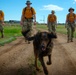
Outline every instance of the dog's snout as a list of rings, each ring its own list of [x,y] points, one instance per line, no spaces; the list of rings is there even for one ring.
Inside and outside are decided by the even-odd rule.
[[[41,50],[43,51],[47,50],[46,49],[44,42],[42,45],[41,43]]]
[[[45,47],[45,44],[43,43],[42,42],[41,47]]]

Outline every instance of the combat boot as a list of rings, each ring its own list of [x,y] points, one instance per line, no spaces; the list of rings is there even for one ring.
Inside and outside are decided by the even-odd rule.
[[[71,38],[71,42],[73,42],[73,38]]]
[[[68,36],[67,43],[71,42],[70,41],[70,40]]]

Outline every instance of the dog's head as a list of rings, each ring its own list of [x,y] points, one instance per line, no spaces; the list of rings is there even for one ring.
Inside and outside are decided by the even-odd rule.
[[[52,32],[51,33],[45,32],[41,32],[40,35],[40,41],[39,39],[40,43],[40,47],[42,51],[45,51],[49,43],[51,43],[51,41],[53,38],[57,38],[56,34]]]
[[[47,46],[49,42],[52,42],[50,41],[54,38],[58,38],[57,37],[56,33],[50,32],[52,33],[46,32],[39,32],[34,36],[27,39],[30,40],[34,40],[35,46],[37,43],[37,45],[41,50],[45,51]]]

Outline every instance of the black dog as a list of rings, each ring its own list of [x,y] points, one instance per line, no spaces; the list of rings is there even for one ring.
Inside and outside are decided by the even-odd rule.
[[[47,63],[47,65],[50,65],[52,63],[51,60],[51,55],[53,47],[53,43],[52,39],[55,38],[57,38],[56,34],[52,32],[51,33],[45,32],[38,32],[37,34],[32,37],[27,37],[27,40],[31,41],[32,40],[33,40],[34,52],[35,58],[35,62],[36,70],[39,70],[37,63],[37,59],[38,57],[40,61],[44,71],[45,75],[48,75],[48,71],[45,65],[43,58],[44,56],[48,56],[48,60],[49,59]],[[27,33],[28,33],[28,32],[27,31]]]

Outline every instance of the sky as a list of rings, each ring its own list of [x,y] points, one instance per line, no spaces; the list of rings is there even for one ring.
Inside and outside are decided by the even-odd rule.
[[[66,17],[66,16],[69,12],[68,11],[69,8],[71,7],[75,9],[74,13],[76,13],[76,0],[30,0],[32,3],[31,7],[33,7],[35,9],[36,13],[36,21],[40,23],[45,23],[43,22],[47,23],[47,20],[48,14],[51,14],[51,10],[55,10],[55,14],[57,17],[57,22],[61,23],[65,23]],[[27,5],[25,4],[27,0],[0,0],[0,10],[4,10],[3,11],[5,15],[5,21],[14,20],[20,20],[21,18],[21,16],[23,8]]]

